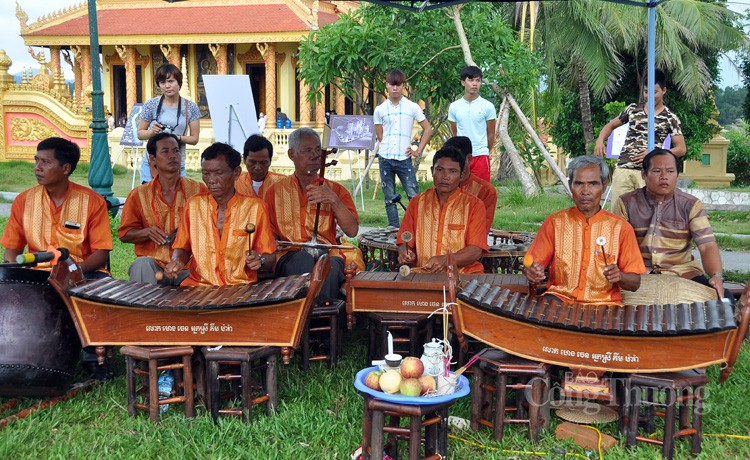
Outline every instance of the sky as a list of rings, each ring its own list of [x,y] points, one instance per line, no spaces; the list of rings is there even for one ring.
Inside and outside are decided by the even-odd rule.
[[[24,67],[38,68],[38,64],[29,54],[20,36],[20,26],[15,14],[16,4],[15,0],[0,0],[0,49],[4,49],[13,62],[9,72],[14,74],[22,71]],[[28,24],[34,23],[40,15],[47,14],[65,7],[77,4],[84,0],[17,0],[29,17]],[[726,57],[722,57],[721,72],[722,81],[719,86],[723,87],[741,85],[741,78],[739,73]],[[736,11],[744,11],[750,8],[750,0],[728,1],[729,7]],[[67,79],[73,79],[72,72],[67,64],[63,64]]]

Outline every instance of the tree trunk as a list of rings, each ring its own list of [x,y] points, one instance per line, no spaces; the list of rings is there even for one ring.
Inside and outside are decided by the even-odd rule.
[[[544,146],[536,132],[529,122],[527,117],[523,113],[512,95],[499,87],[495,82],[487,82],[494,92],[498,95],[504,96],[504,101],[510,104],[519,120],[547,161],[550,167],[555,173],[561,181],[569,195],[570,191],[567,181],[567,179]],[[472,58],[470,48],[460,17],[460,6],[453,5],[449,16],[453,19],[464,56],[465,61],[467,65],[476,65]],[[510,152],[506,143],[506,137],[512,149],[518,157],[522,166],[523,162],[509,137],[507,133],[507,119],[506,119],[503,143],[506,148]],[[511,155],[511,161],[516,167],[516,162]],[[533,185],[534,189],[538,189],[535,183]],[[528,174],[524,167],[524,172]]]
[[[579,67],[579,72],[578,70],[579,103],[584,140],[586,148],[586,152],[588,153],[588,146],[595,140],[594,136],[592,118],[588,79],[583,69]]]
[[[508,134],[508,126],[509,108],[506,96],[502,103],[500,113],[499,134],[507,155],[513,167],[513,171],[520,181],[525,196],[529,197],[539,194],[539,189],[531,174],[526,170],[525,165],[521,157]]]

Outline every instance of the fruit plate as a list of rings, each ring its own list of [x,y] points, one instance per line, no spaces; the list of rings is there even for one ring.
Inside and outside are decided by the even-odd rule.
[[[454,400],[468,395],[470,391],[469,382],[465,376],[460,374],[457,385],[457,389],[454,393],[431,397],[427,397],[421,396],[417,397],[405,396],[398,394],[390,394],[367,387],[364,383],[366,375],[371,371],[379,370],[379,366],[373,366],[362,370],[357,373],[354,381],[354,385],[356,389],[375,398],[390,402],[411,405],[428,405],[437,404]]]

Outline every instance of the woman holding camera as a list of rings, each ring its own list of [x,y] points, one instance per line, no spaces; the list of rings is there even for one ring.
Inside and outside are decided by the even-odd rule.
[[[175,134],[180,144],[182,160],[181,171],[182,176],[186,176],[185,157],[186,144],[195,145],[199,141],[200,127],[200,112],[198,106],[191,101],[182,98],[179,93],[182,83],[183,76],[180,70],[173,64],[165,63],[156,70],[155,81],[162,92],[161,96],[150,99],[143,105],[138,126],[138,139],[147,140],[157,133],[163,132]],[[149,181],[153,178],[154,173],[151,169],[148,160],[148,154],[144,152],[140,171],[142,184]]]

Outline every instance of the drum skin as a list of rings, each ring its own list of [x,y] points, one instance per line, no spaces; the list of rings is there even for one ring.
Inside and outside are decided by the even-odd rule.
[[[73,379],[81,348],[80,342],[73,322],[63,301],[48,281],[49,271],[0,267],[0,396],[10,397],[23,396],[42,397],[59,395],[68,390]]]

